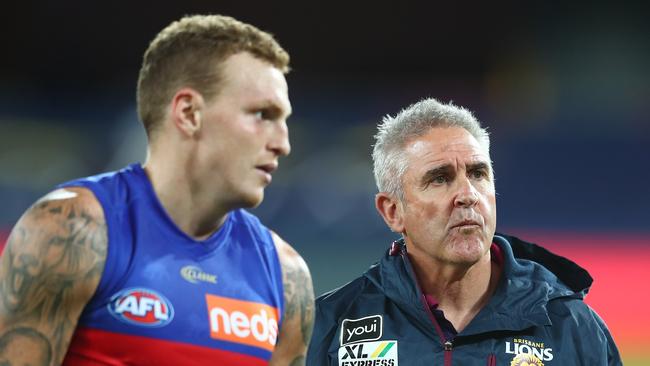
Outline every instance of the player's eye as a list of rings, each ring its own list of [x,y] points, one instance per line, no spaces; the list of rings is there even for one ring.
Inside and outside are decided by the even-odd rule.
[[[262,109],[263,110],[256,110],[254,113],[255,117],[258,119],[268,119],[268,113],[266,110]]]

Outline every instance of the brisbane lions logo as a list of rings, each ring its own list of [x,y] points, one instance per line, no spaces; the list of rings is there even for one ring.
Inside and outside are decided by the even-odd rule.
[[[535,356],[531,354],[519,354],[512,360],[510,366],[544,366],[544,365],[541,360],[540,360]]]

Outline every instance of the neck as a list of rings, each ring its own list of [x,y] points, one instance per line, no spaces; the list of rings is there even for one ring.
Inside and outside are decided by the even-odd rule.
[[[489,250],[478,262],[471,265],[466,265],[451,263],[441,263],[414,251],[414,253],[408,252],[420,286],[423,292],[432,296],[439,302],[438,308],[444,312],[445,316],[454,326],[458,332],[465,328],[469,323],[488,302],[496,287],[500,274],[500,269],[498,265],[492,262]]]
[[[210,195],[219,189],[207,189],[196,183],[199,179],[194,179],[192,165],[183,153],[176,151],[172,154],[161,154],[157,151],[149,151],[144,169],[152,185],[158,199],[168,215],[181,231],[198,240],[205,239],[221,227],[231,209],[225,205],[215,204],[218,200]]]

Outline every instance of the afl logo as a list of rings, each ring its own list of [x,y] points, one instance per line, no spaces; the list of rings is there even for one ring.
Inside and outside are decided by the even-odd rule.
[[[148,327],[161,327],[167,325],[172,321],[174,313],[173,308],[170,301],[160,294],[152,290],[144,288],[129,288],[121,291],[112,296],[108,308],[109,312],[117,319],[123,322],[130,324]]]

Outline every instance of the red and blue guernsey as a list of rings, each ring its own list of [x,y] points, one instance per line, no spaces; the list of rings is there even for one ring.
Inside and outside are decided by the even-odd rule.
[[[92,190],[102,206],[108,228],[108,247],[105,268],[97,290],[83,311],[64,362],[68,365],[228,365],[248,366],[267,365],[276,344],[283,306],[283,289],[280,263],[270,232],[257,218],[243,210],[232,210],[221,228],[206,240],[198,241],[185,234],[172,222],[159,202],[143,169],[138,163],[119,171],[65,183],[61,187],[78,186]]]

